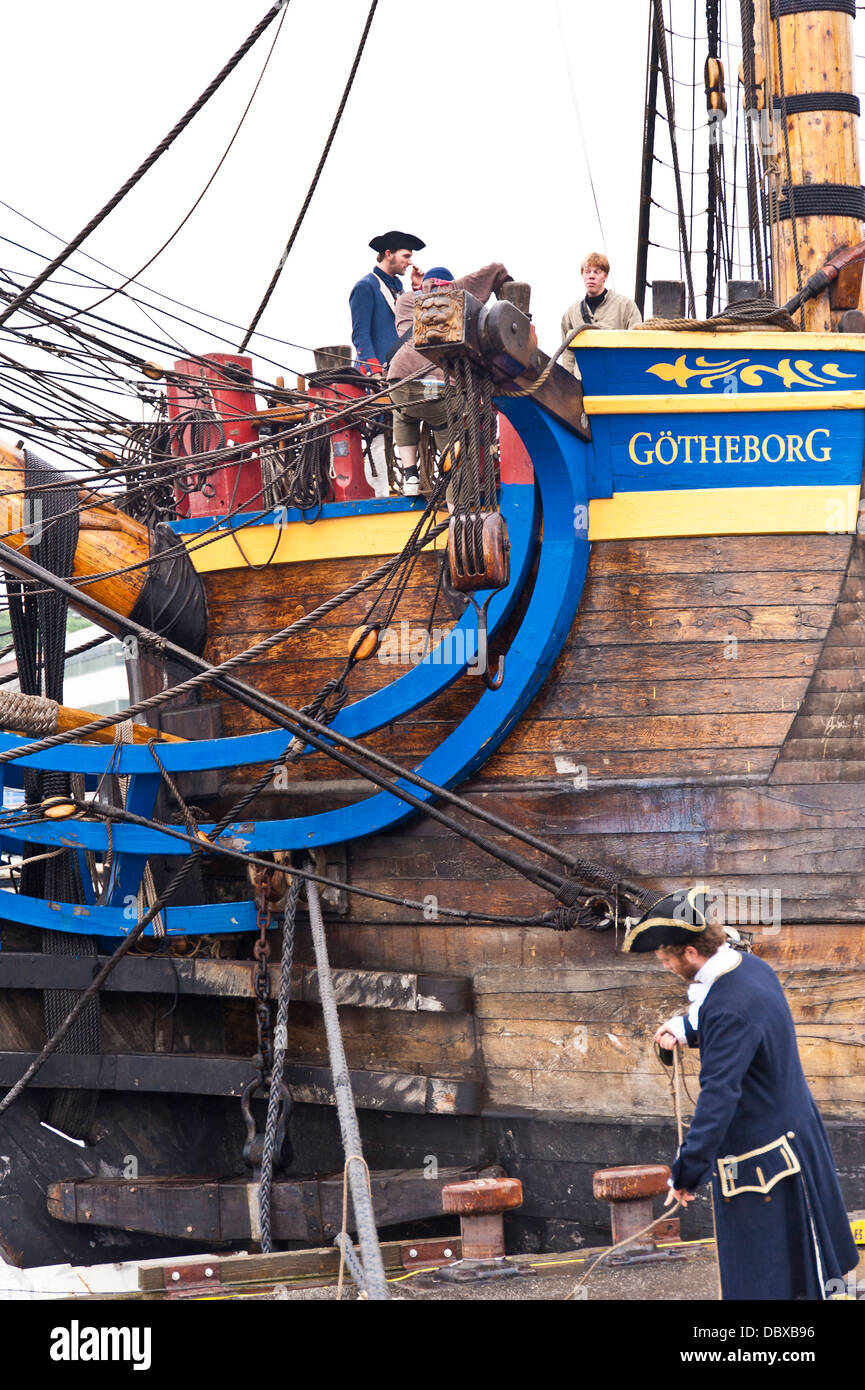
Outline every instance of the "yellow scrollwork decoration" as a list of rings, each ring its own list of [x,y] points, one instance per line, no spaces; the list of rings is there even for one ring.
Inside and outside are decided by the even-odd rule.
[[[778,377],[787,390],[795,386],[819,388],[831,385],[842,379],[855,379],[855,374],[844,373],[836,363],[825,363],[815,372],[812,362],[800,358],[792,362],[789,358],[782,359],[776,367],[751,362],[746,358],[710,362],[703,356],[695,357],[695,366],[689,367],[686,360],[687,354],[683,354],[673,363],[657,363],[647,368],[647,373],[654,374],[662,381],[672,383],[684,389],[696,378],[702,388],[707,389],[719,382],[731,383],[737,380],[748,386],[762,386],[766,377]]]

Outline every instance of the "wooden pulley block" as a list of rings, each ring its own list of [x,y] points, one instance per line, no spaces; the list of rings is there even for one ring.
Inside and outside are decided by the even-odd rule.
[[[758,53],[754,53],[752,62],[753,70],[753,82],[754,86],[753,97],[757,111],[762,111],[765,103],[765,66],[761,57]],[[738,74],[739,80],[744,86],[746,82],[745,60],[739,63]],[[746,91],[746,104],[750,107],[752,99]]]
[[[724,70],[722,62],[718,59],[713,57],[707,57],[704,69],[704,84],[708,111],[719,110],[725,115],[727,111],[724,83]]]
[[[282,851],[274,851],[274,864],[272,872],[257,865],[247,865],[248,880],[256,900],[260,897],[262,889],[266,890],[266,900],[267,908],[271,913],[275,914],[284,908],[291,881],[291,874],[279,866],[290,862],[290,852]]]
[[[353,631],[348,640],[348,654],[356,660],[365,660],[370,658],[378,651],[380,644],[380,624],[361,625]]]
[[[457,441],[452,451],[449,445],[442,454],[440,467],[443,474],[447,474],[454,466],[458,466],[460,462],[462,449],[461,443]]]
[[[62,798],[50,798],[42,802],[41,807],[43,818],[51,820],[59,820],[69,818],[77,814],[77,807],[72,803]]]
[[[475,514],[454,514],[449,524],[447,552],[453,587],[462,592],[481,590],[497,590],[507,587],[510,575],[509,559],[510,547],[506,524],[500,512],[481,512],[482,524],[482,553],[480,557],[474,555],[474,545],[470,531],[474,529]]]

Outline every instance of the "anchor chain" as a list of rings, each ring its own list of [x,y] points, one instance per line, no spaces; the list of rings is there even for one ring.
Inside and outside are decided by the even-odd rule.
[[[258,1073],[245,1087],[241,1097],[241,1108],[246,1130],[246,1139],[242,1152],[244,1161],[258,1177],[261,1172],[266,1133],[259,1133],[251,1104],[258,1094],[269,1100],[273,1079],[273,1041],[271,1015],[269,964],[271,954],[268,933],[272,925],[272,897],[273,877],[277,870],[276,866],[258,872],[254,875],[258,934],[253,953],[256,964],[253,974],[253,988],[258,1049],[251,1060]],[[290,1096],[280,1079],[281,1103],[276,1127],[271,1132],[272,1163],[277,1162],[284,1144],[285,1126],[291,1106]]]
[[[272,1049],[269,965],[271,952],[267,934],[272,924],[272,916],[269,904],[269,890],[272,884],[273,874],[265,869],[260,872],[257,899],[257,916],[256,921],[259,933],[253,953],[257,966],[253,979],[253,988],[256,1001],[255,1010],[258,1050],[252,1060],[259,1072],[258,1084],[265,1092],[269,1086],[272,1063]]]

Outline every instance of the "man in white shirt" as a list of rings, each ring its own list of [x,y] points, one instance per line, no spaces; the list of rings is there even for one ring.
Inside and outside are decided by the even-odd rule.
[[[654,1035],[660,1047],[700,1047],[700,1092],[693,1119],[671,1169],[671,1195],[686,1205],[701,1185],[711,1180],[723,1299],[757,1300],[826,1299],[858,1259],[826,1132],[802,1072],[792,1015],[777,977],[766,961],[730,948],[723,928],[705,922],[705,891],[699,886],[664,897],[628,932],[622,949],[629,952],[655,951],[662,965],[689,983],[689,1012],[667,1020]]]

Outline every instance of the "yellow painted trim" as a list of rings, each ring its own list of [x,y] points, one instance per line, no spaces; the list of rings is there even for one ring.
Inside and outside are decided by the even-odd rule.
[[[320,519],[313,525],[292,522],[282,527],[266,525],[239,528],[233,533],[226,532],[202,546],[202,536],[191,533],[183,537],[197,573],[207,573],[266,564],[285,564],[337,558],[394,555],[400,552],[417,524],[418,515],[415,511],[373,515]]]
[[[588,415],[639,415],[677,413],[699,414],[725,412],[744,413],[764,411],[779,411],[844,410],[865,409],[865,390],[831,391],[814,390],[809,392],[785,392],[714,394],[706,392],[673,395],[635,395],[585,396],[584,407]]]
[[[767,487],[619,493],[608,499],[593,499],[589,505],[589,541],[687,536],[730,535],[809,534],[856,530],[860,489],[857,484],[827,486]]]
[[[865,335],[779,332],[698,332],[638,329],[634,330],[591,330],[575,334],[570,346],[578,348],[676,349],[680,351],[692,348],[718,350],[735,347],[737,351],[744,349],[794,351],[865,352]]]

